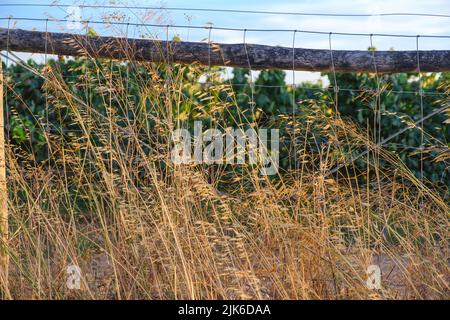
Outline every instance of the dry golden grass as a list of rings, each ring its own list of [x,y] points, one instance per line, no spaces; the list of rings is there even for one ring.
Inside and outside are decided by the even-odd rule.
[[[10,235],[7,245],[10,261],[9,284],[0,278],[0,291],[5,299],[136,299],[396,299],[449,298],[448,206],[438,192],[423,185],[395,156],[378,147],[371,154],[391,164],[389,171],[367,164],[367,171],[357,174],[371,176],[367,183],[359,184],[351,170],[339,176],[326,174],[335,164],[343,160],[333,142],[374,145],[363,131],[336,116],[331,118],[317,111],[310,121],[327,123],[333,128],[334,139],[313,157],[304,145],[299,147],[302,163],[299,169],[281,173],[279,180],[260,176],[257,167],[242,165],[225,191],[220,189],[220,183],[228,171],[222,166],[185,165],[175,166],[170,162],[170,135],[173,129],[186,124],[176,111],[184,97],[180,89],[199,90],[199,84],[190,85],[180,79],[182,72],[173,71],[168,82],[155,65],[143,64],[150,76],[140,80],[142,100],[150,104],[150,112],[144,105],[136,105],[126,93],[127,76],[112,72],[107,61],[93,67],[104,80],[81,84],[102,92],[105,113],[99,114],[90,101],[76,95],[55,66],[42,70],[49,102],[55,113],[60,107],[70,110],[82,133],[68,140],[52,132],[47,138],[52,157],[48,163],[29,165],[31,156],[11,144],[7,151]],[[366,286],[366,268],[372,264],[380,264],[382,273],[382,290],[369,290]],[[81,290],[68,290],[66,268],[72,264],[79,265],[83,273]],[[112,103],[135,116],[133,122],[123,123]],[[82,209],[76,204],[72,190],[78,190],[78,197],[87,200],[89,205]],[[231,91],[226,84],[216,84],[210,92]],[[228,104],[213,106],[219,115]],[[309,127],[297,128],[299,134],[307,135]],[[86,153],[84,158],[79,156],[80,149]],[[144,143],[151,144],[151,153]]]

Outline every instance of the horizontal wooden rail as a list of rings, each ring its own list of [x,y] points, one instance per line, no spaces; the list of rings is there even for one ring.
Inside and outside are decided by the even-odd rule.
[[[75,56],[88,56],[100,58],[154,62],[197,63],[208,65],[239,67],[248,68],[250,64],[252,69],[291,69],[307,71],[335,72],[375,72],[375,65],[378,73],[418,72],[417,53],[419,57],[420,67],[421,72],[437,72],[450,71],[450,50],[412,51],[375,51],[331,50],[313,49],[293,48],[251,44],[211,44],[200,42],[166,41],[146,39],[75,35],[77,34],[32,31],[0,28],[0,49],[14,51]]]

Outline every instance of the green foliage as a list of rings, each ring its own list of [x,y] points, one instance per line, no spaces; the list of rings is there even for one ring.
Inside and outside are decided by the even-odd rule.
[[[357,122],[361,127],[369,129],[374,141],[382,141],[407,126],[411,126],[411,128],[388,142],[384,147],[398,154],[401,160],[419,177],[421,157],[419,149],[422,143],[422,132],[421,125],[414,126],[414,123],[420,120],[422,116],[420,95],[414,92],[419,92],[419,81],[418,74],[403,74],[382,75],[378,78],[372,74],[337,74],[336,79],[339,87],[353,90],[340,90],[338,99],[339,103],[339,111],[342,116]],[[449,184],[448,167],[445,161],[439,162],[435,161],[439,148],[448,148],[450,139],[450,128],[445,122],[449,117],[444,113],[440,113],[423,122],[423,142],[424,146],[423,155],[423,164],[424,176],[434,183],[439,182]],[[441,92],[441,95],[425,94],[422,99],[423,115],[429,114],[436,109],[441,107],[442,100],[446,88],[448,88],[450,73],[443,73],[439,75],[432,73],[430,74],[422,75],[422,88],[425,93]],[[375,91],[379,85],[380,93],[378,107]],[[365,92],[360,92],[359,89],[365,89]]]
[[[110,107],[114,108],[119,123],[143,121],[146,128],[154,128],[156,124],[151,116],[153,102],[157,100],[172,106],[172,111],[179,121],[191,123],[196,120],[202,120],[210,125],[228,126],[247,125],[255,121],[260,127],[276,127],[281,129],[281,167],[286,168],[298,165],[290,157],[293,144],[293,118],[298,126],[306,126],[315,113],[320,112],[331,117],[334,113],[334,90],[323,90],[322,83],[307,83],[294,87],[285,83],[285,72],[278,70],[266,70],[261,72],[253,84],[249,80],[249,70],[235,68],[230,82],[233,93],[223,87],[228,82],[220,79],[214,69],[207,82],[214,85],[201,85],[198,81],[203,74],[208,73],[207,68],[196,66],[158,66],[159,77],[152,79],[144,67],[133,66],[132,70],[124,63],[79,59],[65,60],[61,59],[48,62],[54,68],[58,69],[66,84],[81,100],[86,101],[101,115],[105,115]],[[370,132],[374,141],[381,141],[406,126],[410,126],[421,117],[421,97],[411,92],[418,91],[419,85],[417,74],[380,75],[379,79],[374,74],[337,74],[336,79],[339,86],[338,105],[340,115]],[[45,162],[48,157],[46,134],[60,134],[65,139],[75,139],[73,132],[82,130],[65,100],[47,93],[43,80],[30,71],[19,65],[10,65],[6,70],[8,87],[6,104],[8,111],[7,130],[11,142],[34,156],[33,161]],[[424,174],[431,182],[450,185],[446,161],[435,162],[438,151],[436,145],[448,146],[450,131],[445,123],[447,116],[442,112],[424,122],[424,141],[425,145]],[[420,156],[418,150],[421,144],[421,126],[408,130],[390,141],[386,147],[399,155],[401,160],[419,177],[420,171]],[[108,95],[109,80],[98,70],[99,66],[126,79],[125,88],[129,108],[124,108]],[[313,139],[309,145],[313,153],[323,144],[331,143],[331,128],[325,123],[317,123],[311,129],[313,134],[308,137],[296,136],[295,143],[302,145],[305,139]],[[450,79],[449,73],[423,75],[422,82],[425,91],[444,91]],[[164,94],[164,90],[152,90],[139,85],[143,79],[155,86],[164,86],[167,72],[180,83],[181,96]],[[439,106],[439,96],[425,95],[422,101],[425,116]],[[30,60],[28,65],[39,70],[44,67]],[[147,145],[152,144],[147,132],[142,138]],[[94,135],[89,139],[101,145],[101,139]],[[145,113],[133,112],[139,106],[144,106]],[[381,93],[378,100],[374,91],[379,85]],[[325,74],[330,80],[335,77]],[[378,106],[381,117],[377,116]],[[80,156],[86,155],[81,149]]]

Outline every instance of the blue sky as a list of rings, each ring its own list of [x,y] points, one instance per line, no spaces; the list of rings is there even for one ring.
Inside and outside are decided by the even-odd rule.
[[[128,22],[141,23],[202,26],[210,24],[217,27],[244,28],[258,28],[310,30],[329,32],[385,33],[417,35],[450,35],[450,18],[420,17],[325,17],[230,13],[188,12],[164,10],[108,9],[81,9],[82,19],[101,20],[106,16],[114,15],[121,16]],[[325,0],[304,1],[282,0],[274,1],[252,0],[186,1],[176,0],[154,1],[76,1],[0,0],[0,4],[15,3],[102,4],[167,7],[210,8],[248,10],[296,12],[344,13],[368,13],[407,12],[441,14],[450,15],[450,0],[367,0],[347,1]],[[52,18],[63,19],[67,17],[67,8],[12,7],[0,7],[0,17]],[[246,38],[249,43],[287,46],[292,47],[293,32],[247,32]],[[392,48],[399,50],[416,50],[416,38],[373,37],[373,43],[380,51]],[[332,35],[332,49],[344,49],[365,50],[370,44],[370,38],[366,36],[346,36]],[[295,33],[296,47],[329,49],[328,35]],[[170,28],[170,36],[177,35],[186,40],[193,41],[204,41],[208,36],[208,31],[184,28]],[[235,43],[243,43],[243,31],[212,30],[211,39],[216,42]],[[166,38],[166,28],[129,27],[129,36],[146,36]],[[440,39],[420,38],[420,49],[450,49],[450,39]],[[93,26],[101,34],[125,34],[125,26],[104,27],[100,25]],[[45,30],[45,22],[35,21],[31,22],[15,21],[15,27],[31,29]],[[59,22],[50,22],[47,27],[51,31],[67,31],[67,24]],[[317,79],[318,75],[313,73],[299,72],[296,78],[300,81]],[[8,20],[0,20],[0,26],[5,27]]]

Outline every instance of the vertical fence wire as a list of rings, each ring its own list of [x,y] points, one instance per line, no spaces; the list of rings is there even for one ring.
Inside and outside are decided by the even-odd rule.
[[[333,85],[334,99],[334,103],[336,115],[337,117],[338,107],[338,98],[339,86],[338,86],[336,73],[334,59],[332,45],[332,32],[330,32],[329,35],[329,46],[330,58],[332,67],[333,81],[334,81]]]
[[[45,121],[44,128],[45,128],[44,132],[47,142],[47,146],[48,161],[50,162],[51,156],[50,158],[51,152],[50,136],[51,127],[49,119],[49,106],[47,85],[45,85],[45,79],[44,82],[44,88],[43,93],[44,91],[45,107]],[[48,68],[48,34],[48,18],[45,23],[45,43],[44,64],[44,68]]]
[[[373,43],[373,34],[371,34],[369,40],[370,38],[370,49],[372,54],[372,58],[375,76],[376,83],[376,87],[374,103],[373,114],[374,117],[373,122],[373,138],[376,145],[381,141],[381,117],[382,113],[381,112],[381,92],[380,79],[378,71],[375,52],[376,50]],[[380,156],[380,152],[379,148],[375,148],[374,153],[374,163],[375,167],[379,167]],[[380,191],[381,187],[379,179],[379,175],[377,173],[377,184]]]
[[[339,94],[339,87],[338,85],[336,72],[333,53],[332,42],[332,32],[330,32],[328,37],[329,47],[330,59],[332,68],[333,82],[333,90],[334,96],[333,100],[334,108],[334,123],[333,125],[336,136],[338,139],[337,123],[339,115],[338,104],[339,106],[339,100],[338,102]],[[338,172],[336,172],[336,179],[338,179]],[[330,147],[329,145],[328,148]]]
[[[250,108],[253,120],[255,120],[255,110],[254,91],[254,86],[252,69],[248,51],[246,37],[247,33],[247,29],[244,29],[243,36],[243,43],[246,57],[248,65],[249,71],[249,81],[251,93],[250,106]]]
[[[419,93],[420,109],[420,119],[423,119],[424,116],[423,86],[422,81],[422,77],[420,65],[419,41],[419,39],[420,35],[416,35],[416,46],[417,62],[418,80],[418,84],[419,88],[418,89]],[[421,134],[420,141],[420,178],[422,185],[424,181],[424,168],[423,164],[424,156],[424,121],[422,120],[420,123],[420,130]],[[423,202],[423,197],[422,200]]]
[[[297,126],[296,110],[297,106],[296,101],[296,90],[295,67],[295,48],[296,36],[297,30],[294,30],[293,34],[292,43],[292,111],[293,131],[292,142],[291,142],[293,146],[293,154],[294,168],[298,170],[298,161],[297,159],[298,155],[296,134]]]
[[[5,83],[4,88],[5,88],[4,95],[5,106],[4,104],[5,112],[5,125],[6,129],[5,136],[6,143],[9,143],[10,137],[10,117],[8,95],[8,88],[6,84],[7,77],[9,64],[9,52],[10,39],[11,21],[11,17],[8,18],[7,29],[6,50],[5,66],[5,70],[3,72],[5,76],[4,79]]]

